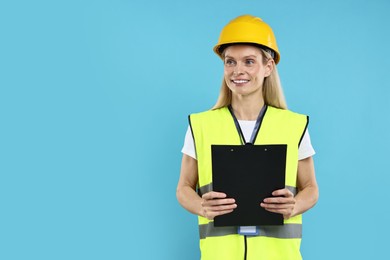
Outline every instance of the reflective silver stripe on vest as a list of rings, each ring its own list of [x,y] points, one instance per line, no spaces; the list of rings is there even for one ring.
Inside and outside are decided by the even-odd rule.
[[[212,191],[213,187],[212,189],[212,183],[210,183],[210,184],[202,186],[203,187],[198,188],[198,192],[199,196],[201,196],[206,193]]]
[[[257,236],[279,238],[283,238],[287,239],[298,238],[298,239],[302,238],[302,224],[285,224],[281,226],[258,226],[259,232]],[[207,224],[199,225],[199,231],[200,239],[204,239],[208,237],[213,237],[229,235],[236,234],[238,233],[238,227],[214,227],[214,223],[211,222]],[[251,235],[247,237],[252,237]]]
[[[206,193],[212,191],[212,183],[210,183],[210,184],[202,186],[203,187],[198,188],[198,194],[201,196]],[[286,188],[292,192],[294,196],[297,194],[297,188],[292,186],[286,186]]]
[[[294,196],[297,194],[297,188],[292,186],[286,186],[287,189],[292,192]]]

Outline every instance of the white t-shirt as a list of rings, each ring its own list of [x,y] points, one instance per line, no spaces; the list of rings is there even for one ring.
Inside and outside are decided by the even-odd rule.
[[[308,130],[306,130],[303,137],[299,147],[298,154],[298,161],[312,156],[316,153],[315,152],[311,144],[310,136]],[[185,154],[195,159],[196,159],[196,156],[194,142],[190,127],[188,127],[185,137],[184,143],[183,147],[181,151]],[[239,123],[244,136],[246,140],[250,140],[256,121],[252,121],[238,120]]]

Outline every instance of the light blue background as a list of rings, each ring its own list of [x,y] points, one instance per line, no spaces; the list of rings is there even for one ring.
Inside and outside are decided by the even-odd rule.
[[[213,105],[217,97],[222,76],[222,65],[211,49],[217,41],[220,30],[231,18],[247,13],[259,16],[272,26],[277,38],[281,54],[279,70],[290,109],[311,115],[310,132],[317,153],[315,157],[317,178],[320,186],[320,199],[316,207],[304,215],[303,259],[384,259],[388,255],[389,185],[390,80],[388,71],[390,67],[389,0],[308,1],[177,1],[171,0],[91,1],[1,1],[0,9],[0,259],[170,259],[199,259],[196,218],[180,207],[176,200],[175,191],[180,169],[181,149],[189,113],[205,110]]]

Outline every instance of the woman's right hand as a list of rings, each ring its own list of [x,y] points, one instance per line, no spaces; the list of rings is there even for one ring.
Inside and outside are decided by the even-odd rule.
[[[203,193],[201,205],[202,207],[202,216],[210,220],[212,220],[217,216],[227,214],[232,212],[237,206],[237,204],[235,204],[235,200],[232,198],[227,198],[227,195],[224,193],[212,191],[204,194]]]

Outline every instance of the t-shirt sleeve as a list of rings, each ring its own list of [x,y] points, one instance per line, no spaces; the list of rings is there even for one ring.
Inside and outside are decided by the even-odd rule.
[[[307,129],[306,130],[303,137],[299,147],[298,154],[298,160],[300,160],[313,156],[315,153],[315,151],[311,143],[309,132]]]
[[[184,142],[184,143],[183,147],[181,151],[182,153],[187,155],[195,159],[196,159],[196,154],[195,150],[194,141],[191,130],[192,129],[188,126],[185,137]]]

